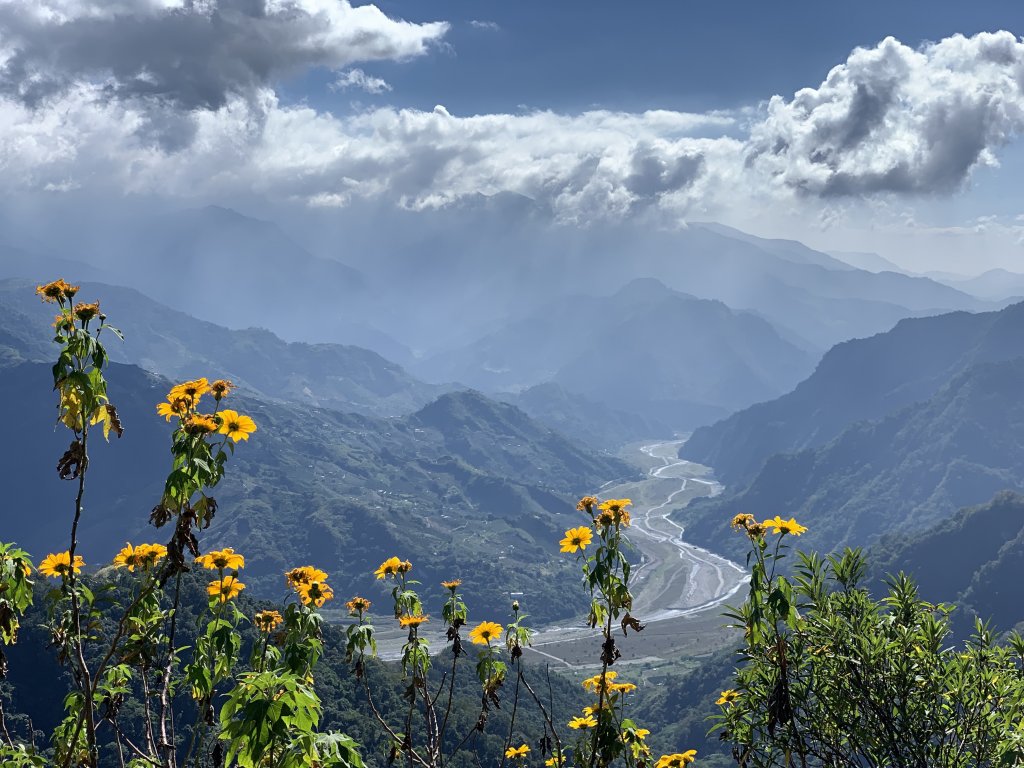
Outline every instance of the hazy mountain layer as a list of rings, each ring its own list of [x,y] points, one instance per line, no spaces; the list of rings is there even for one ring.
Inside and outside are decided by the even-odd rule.
[[[179,210],[128,222],[121,228],[112,227],[94,247],[97,255],[67,253],[69,257],[85,260],[104,270],[104,281],[129,286],[177,310],[231,328],[263,327],[291,340],[318,342],[341,342],[370,348],[396,361],[408,357],[408,350],[368,321],[365,307],[376,299],[364,273],[337,260],[315,256],[272,222],[248,217],[226,208],[210,206],[199,209]],[[48,280],[51,270],[30,277]],[[48,260],[40,258],[40,269]]]
[[[1024,296],[1024,274],[1015,273],[1002,269],[994,269],[970,279],[955,279],[947,278],[943,281],[957,289],[984,299],[999,300]]]
[[[1024,303],[996,312],[975,314],[957,313],[901,321],[891,332],[840,344],[826,353],[813,374],[793,391],[773,401],[755,405],[711,426],[697,430],[679,452],[682,457],[715,467],[717,476],[729,486],[740,486],[755,474],[771,455],[824,445],[857,420],[877,419],[896,409],[930,397],[956,373],[977,362],[1008,360],[1024,354]]]
[[[374,352],[358,347],[333,344],[286,343],[270,332],[262,329],[230,330],[171,309],[132,289],[84,282],[81,295],[89,299],[101,297],[102,309],[110,315],[111,321],[126,331],[125,341],[109,344],[110,357],[174,379],[189,379],[213,369],[261,397],[379,415],[399,415],[413,411],[450,388],[425,384]],[[7,333],[17,337],[25,359],[45,360],[52,355],[52,344],[45,343],[54,308],[41,303],[29,284],[20,280],[0,280],[0,306],[7,312],[18,312],[18,319],[7,322]]]
[[[571,393],[553,381],[537,385],[518,393],[500,393],[495,395],[496,399],[512,403],[535,419],[580,442],[606,450],[616,450],[625,443],[643,439],[672,437],[673,428],[664,422],[644,418],[638,415],[614,409],[575,393]]]
[[[605,296],[638,277],[654,277],[676,290],[762,315],[799,346],[819,352],[842,340],[886,330],[903,317],[956,309],[985,310],[990,304],[932,280],[888,272],[877,274],[856,269],[796,242],[760,239],[719,225],[698,225],[671,231],[639,223],[597,224],[587,228],[557,226],[530,201],[515,195],[501,195],[436,211],[403,211],[360,204],[324,217],[310,213],[306,228],[288,234],[273,224],[217,207],[174,212],[105,226],[99,242],[80,242],[66,233],[43,234],[39,247],[69,258],[85,260],[172,307],[229,327],[264,326],[290,340],[343,342],[368,347],[401,364],[465,346],[572,295]],[[596,305],[580,311],[595,314],[605,309]]]
[[[781,338],[767,322],[748,313],[735,313],[720,302],[699,299],[675,292],[653,279],[636,280],[610,297],[594,298],[583,296],[568,297],[464,348],[441,355],[418,366],[417,371],[436,380],[460,380],[486,389],[521,388],[552,380],[568,392],[579,393],[591,401],[673,427],[686,428],[713,419],[745,404],[773,397],[791,387],[810,370],[811,356]]]

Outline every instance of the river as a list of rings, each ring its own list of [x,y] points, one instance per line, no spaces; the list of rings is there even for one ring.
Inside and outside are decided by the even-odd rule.
[[[631,588],[634,594],[633,614],[641,618],[647,626],[643,637],[658,636],[657,652],[667,657],[677,650],[671,638],[689,641],[689,652],[700,651],[700,634],[706,626],[717,626],[721,607],[735,595],[748,580],[747,571],[740,565],[705,549],[685,542],[683,526],[670,518],[670,513],[699,497],[717,495],[723,489],[711,476],[711,469],[678,458],[678,450],[684,439],[639,444],[628,449],[626,456],[646,467],[646,475],[642,480],[606,484],[595,494],[601,498],[632,498],[632,524],[625,536],[640,554],[641,562],[634,570]],[[580,621],[539,627],[534,635],[531,652],[565,666],[583,664],[597,632]],[[381,638],[380,655],[386,659],[398,658],[401,640],[397,638]],[[577,646],[587,646],[584,654]]]

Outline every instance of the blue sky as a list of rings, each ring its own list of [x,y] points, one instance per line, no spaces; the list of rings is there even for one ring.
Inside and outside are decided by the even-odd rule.
[[[852,3],[791,0],[781,3],[749,2],[642,2],[629,5],[601,0],[590,2],[464,0],[460,2],[377,2],[391,16],[422,22],[445,20],[453,25],[446,39],[452,49],[412,62],[379,62],[361,68],[389,82],[394,91],[363,99],[367,103],[392,103],[429,110],[439,102],[458,114],[513,111],[522,107],[575,112],[599,107],[632,111],[655,109],[701,111],[751,106],[775,94],[789,95],[800,88],[817,83],[856,46],[870,46],[891,35],[912,46],[950,36],[1005,29],[1024,34],[1024,7],[1008,0],[981,3],[874,0]],[[287,96],[336,109],[347,109],[345,95],[325,93],[323,86],[332,79],[330,72],[316,71],[287,84]],[[474,26],[473,22],[493,23],[497,28]]]
[[[975,272],[995,265],[1023,270],[1024,200],[1017,182],[1024,170],[1024,43],[1020,42],[1022,11],[1015,2],[579,2],[391,2],[353,6],[343,0],[8,0],[0,2],[0,186],[23,201],[117,201],[144,196],[180,204],[209,202],[240,207],[255,199],[286,217],[307,209],[343,211],[360,198],[415,209],[449,206],[470,195],[510,192],[531,197],[561,226],[586,226],[596,220],[642,217],[654,226],[685,226],[686,221],[714,219],[766,236],[791,237],[825,249],[875,250],[912,268]]]

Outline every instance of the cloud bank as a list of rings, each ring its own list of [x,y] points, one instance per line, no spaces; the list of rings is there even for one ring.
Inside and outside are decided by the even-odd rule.
[[[765,119],[752,130],[747,165],[802,193],[830,197],[878,193],[948,193],[960,188],[974,168],[995,163],[994,151],[1014,138],[1024,127],[1024,45],[1009,31],[968,37],[957,35],[915,50],[890,37],[873,48],[857,48],[844,64],[835,67],[819,87],[802,89],[789,102],[776,95],[769,102]]]
[[[107,0],[95,2],[0,0],[0,190],[54,194],[76,189],[225,199],[244,193],[318,206],[342,206],[357,198],[384,198],[410,208],[445,206],[467,196],[512,192],[530,197],[562,221],[584,223],[654,210],[676,219],[769,202],[820,201],[821,205],[869,196],[949,194],[967,183],[974,168],[995,163],[996,152],[1024,129],[1024,44],[1009,32],[953,37],[915,49],[890,38],[871,48],[857,49],[816,88],[805,88],[788,99],[776,95],[752,113],[731,115],[662,111],[454,115],[440,106],[431,111],[386,107],[345,116],[281,102],[274,88],[281,78],[316,67],[339,71],[334,87],[383,92],[389,85],[351,66],[355,62],[423,56],[445,36],[447,23],[415,24],[389,18],[374,6],[354,6],[342,0]]]

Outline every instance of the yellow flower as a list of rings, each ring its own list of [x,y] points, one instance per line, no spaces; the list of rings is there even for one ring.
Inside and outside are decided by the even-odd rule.
[[[763,524],[754,522],[748,525],[746,529],[748,536],[753,540],[759,539],[761,537],[766,533],[767,529]]]
[[[557,750],[552,756],[545,761],[545,765],[549,768],[559,768],[564,765],[565,759]]]
[[[397,569],[399,573],[408,573],[412,568],[412,564],[410,560],[406,560],[399,563],[399,565]]]
[[[35,292],[46,302],[53,302],[66,298],[71,300],[78,291],[80,286],[72,286],[62,279],[61,279],[42,285],[36,287]]]
[[[404,563],[397,557],[390,557],[379,566],[374,573],[377,579],[382,579],[386,577],[393,576],[398,573]]]
[[[70,332],[74,327],[74,323],[70,315],[62,312],[61,314],[57,314],[52,325],[55,331],[59,331]]]
[[[265,633],[270,633],[279,625],[283,622],[283,618],[279,612],[275,610],[263,610],[255,614],[253,623],[259,630]]]
[[[575,527],[565,531],[565,536],[560,542],[560,552],[565,553],[571,553],[585,548],[592,541],[592,532],[589,527]]]
[[[212,416],[201,414],[193,414],[188,416],[183,420],[182,425],[187,434],[198,435],[214,433],[218,430],[218,423]]]
[[[795,518],[791,518],[787,521],[777,515],[775,518],[763,521],[761,524],[767,528],[775,528],[774,533],[799,535],[808,530],[806,527],[799,524],[795,521]]]
[[[649,729],[637,728],[629,728],[631,729],[624,730],[622,734],[623,738],[627,741],[644,741],[650,733]]]
[[[206,554],[196,558],[196,562],[207,569],[214,570],[236,570],[244,568],[245,562],[244,556],[234,552],[233,548],[228,547],[224,549],[211,551]]]
[[[197,379],[173,386],[168,395],[168,400],[172,401],[178,398],[184,398],[194,407],[197,405],[201,397],[210,390],[210,386],[206,377]]]
[[[143,567],[149,567],[167,556],[167,549],[165,545],[153,543],[154,544],[142,544],[136,547],[136,553],[141,559]]]
[[[752,514],[742,513],[734,516],[731,522],[731,527],[736,530],[745,529],[756,520]]]
[[[71,572],[78,573],[85,564],[83,558],[79,555],[75,555],[73,565],[68,551],[58,553],[51,553],[39,564],[38,568],[40,573],[51,578],[65,577],[71,574]]]
[[[629,693],[635,691],[638,687],[632,683],[617,683],[610,686],[610,690],[617,693]]]
[[[731,705],[737,701],[740,696],[739,692],[732,689],[727,689],[722,692],[716,702],[717,705]]]
[[[602,513],[598,516],[597,521],[601,525],[606,527],[614,524],[624,526],[629,526],[631,521],[630,513],[625,508],[633,504],[630,499],[609,499],[598,506]]]
[[[696,750],[688,750],[683,753],[677,753],[669,755],[664,755],[659,758],[656,764],[655,768],[680,768],[695,761],[696,754]]]
[[[489,644],[491,640],[498,638],[503,633],[503,626],[495,622],[484,621],[471,630],[469,634],[471,641],[475,644]]]
[[[425,615],[415,615],[417,616],[404,615],[399,618],[400,625],[403,627],[417,627],[424,623],[429,622],[429,616]]]
[[[226,409],[219,412],[220,424],[219,433],[227,435],[232,441],[248,440],[251,433],[255,432],[257,428],[253,420],[248,416],[239,414],[235,411]]]
[[[529,746],[523,744],[518,747],[509,747],[505,752],[505,758],[524,758],[530,750]]]
[[[76,305],[73,310],[76,317],[78,317],[81,321],[86,322],[92,319],[100,313],[99,302],[91,303],[85,303],[83,302]]]
[[[441,584],[444,588],[448,589],[454,592],[462,583],[462,579],[457,579],[449,581],[442,581]]]
[[[600,673],[582,681],[582,686],[587,690],[598,694],[602,680],[602,674]],[[617,676],[617,672],[612,670],[608,670],[604,672],[604,681],[605,685],[610,686],[612,682]],[[606,686],[605,690],[609,690]]]
[[[591,515],[593,512],[593,507],[598,503],[598,499],[593,496],[583,496],[577,504],[576,510],[581,511],[585,511]]]
[[[120,550],[113,560],[113,565],[118,568],[126,567],[131,572],[137,567],[147,570],[166,555],[166,546],[158,544],[141,544],[136,547],[126,542],[125,547]]]
[[[234,388],[233,383],[229,380],[217,379],[209,386],[215,400],[219,401],[228,395]]]
[[[333,599],[333,590],[329,585],[322,581],[312,581],[307,584],[300,585],[297,590],[300,599],[306,606],[311,604],[317,607],[321,606],[328,600]]]
[[[327,573],[312,566],[301,566],[293,569],[285,573],[286,581],[289,587],[297,590],[302,586],[314,582],[320,582],[325,581],[328,577]]]
[[[211,582],[208,586],[207,590],[210,597],[218,597],[219,601],[223,603],[237,596],[245,588],[245,584],[241,582],[234,576],[226,576],[225,578]]]
[[[346,606],[352,616],[354,615],[368,611],[371,605],[371,601],[362,597],[353,597],[350,601],[346,602]]]
[[[184,398],[178,398],[165,402],[159,403],[156,407],[158,415],[164,416],[169,423],[172,416],[182,417],[188,412],[188,401]]]
[[[583,717],[573,717],[568,723],[569,727],[576,730],[595,727],[597,724],[596,718],[589,714]]]
[[[134,571],[134,568],[141,565],[140,559],[136,553],[135,549],[130,542],[126,542],[125,547],[120,550],[113,560],[113,565],[118,568],[127,567],[129,571]]]

